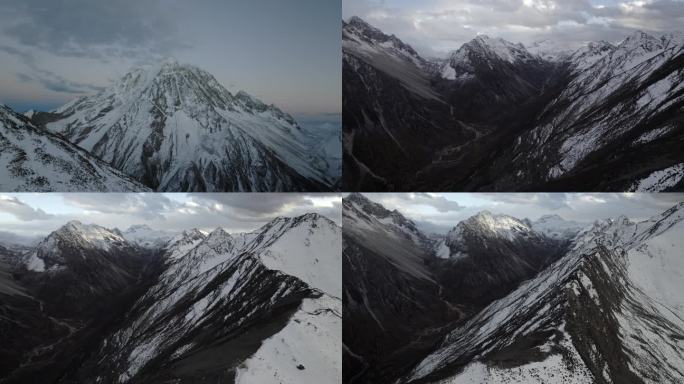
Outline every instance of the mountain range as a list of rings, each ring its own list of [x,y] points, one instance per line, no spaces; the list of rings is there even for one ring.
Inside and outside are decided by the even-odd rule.
[[[427,190],[512,191],[516,190],[601,191],[660,191],[681,190],[684,184],[682,77],[684,65],[684,35],[677,33],[654,36],[638,31],[616,44],[603,41],[591,42],[576,50],[564,50],[548,40],[526,46],[481,34],[441,59],[426,59],[394,35],[388,35],[355,16],[343,23],[343,108],[344,189],[352,191]]]
[[[352,194],[343,200],[343,246],[344,358],[343,382],[348,383],[673,383],[684,381],[684,305],[678,292],[684,287],[681,277],[682,261],[680,250],[684,228],[684,202],[647,220],[633,221],[624,216],[583,224],[562,219],[558,216],[544,216],[534,221],[484,211],[456,224],[446,235],[427,235],[416,228],[414,223],[397,211],[390,211],[360,194]]]
[[[337,383],[341,376],[341,228],[325,217],[312,213],[296,217],[279,217],[253,232],[229,234],[220,228],[208,233],[194,229],[175,234],[135,225],[123,231],[72,220],[37,243],[19,248],[0,246],[0,331],[3,341],[0,347],[0,383],[170,383],[230,382]]]
[[[30,111],[21,117],[6,107],[0,108],[0,138],[9,151],[2,151],[0,158],[10,171],[0,179],[4,191],[139,191],[143,190],[164,191],[226,192],[233,191],[325,191],[337,189],[341,171],[340,132],[333,127],[306,128],[299,125],[294,118],[273,105],[267,105],[243,91],[232,94],[210,74],[196,67],[168,59],[156,64],[133,69],[109,87],[96,94],[78,98],[50,112]]]

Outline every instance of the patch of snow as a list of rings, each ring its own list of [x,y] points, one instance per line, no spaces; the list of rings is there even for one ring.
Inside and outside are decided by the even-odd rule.
[[[633,192],[659,192],[676,185],[684,178],[684,163],[680,163],[661,170],[654,171],[646,177],[632,185],[629,190]]]
[[[325,295],[317,299],[305,299],[298,310],[282,330],[263,342],[258,351],[252,356],[237,370],[236,383],[240,384],[263,383],[300,384],[336,384],[342,381],[342,301]]]

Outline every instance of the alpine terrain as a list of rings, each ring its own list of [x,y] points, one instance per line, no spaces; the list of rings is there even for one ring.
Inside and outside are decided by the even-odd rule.
[[[535,221],[482,212],[459,223],[445,236],[427,236],[398,211],[390,211],[357,193],[344,200],[343,266],[344,274],[344,363],[343,382],[350,383],[676,383],[684,381],[684,303],[679,293],[684,287],[684,259],[681,254],[684,225],[684,202],[648,220],[634,222],[623,216],[583,225],[554,216],[545,216]]]
[[[346,190],[367,191],[463,190],[500,191],[523,190],[594,191],[668,191],[684,189],[684,153],[681,149],[684,141],[684,88],[684,35],[678,32],[656,37],[637,31],[615,44],[603,41],[592,42],[574,51],[563,50],[547,40],[526,46],[481,34],[444,58],[434,59],[424,58],[394,35],[387,35],[356,16],[343,23],[343,111],[344,185]]]
[[[137,225],[124,231],[71,221],[33,246],[0,246],[0,331],[3,342],[0,346],[0,383],[338,383],[341,376],[341,228],[325,217],[312,213],[296,217],[280,217],[253,232],[229,234],[220,228],[208,233],[194,229],[172,234]]]
[[[171,58],[154,65],[135,68],[109,87],[94,95],[80,97],[53,111],[27,113],[34,126],[57,135],[124,174],[155,191],[322,191],[338,188],[341,167],[335,144],[340,141],[339,130],[306,128],[299,125],[294,118],[273,105],[267,105],[243,91],[232,94],[210,74],[194,66],[181,64]]]
[[[0,190],[8,192],[88,191],[98,192],[149,191],[150,189],[82,149],[59,136],[38,128],[26,117],[13,112],[10,108],[0,104]]]

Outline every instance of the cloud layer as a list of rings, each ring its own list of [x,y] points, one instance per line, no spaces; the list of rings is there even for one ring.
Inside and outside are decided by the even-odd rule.
[[[400,0],[343,0],[343,17],[359,16],[388,33],[393,33],[426,55],[443,55],[448,51],[456,49],[479,34],[501,37],[514,42],[528,43],[549,38],[567,49],[589,41],[605,40],[613,42],[619,41],[637,29],[656,34],[668,33],[682,28],[684,24],[684,3],[679,0],[631,0],[625,1],[603,0],[429,0],[417,2],[408,2]]]
[[[256,0],[247,2],[235,0],[144,0],[93,1],[89,0],[28,0],[22,1],[0,0],[0,82],[0,101],[15,107],[33,103],[36,108],[51,109],[67,102],[77,95],[95,92],[126,73],[132,67],[156,61],[171,56],[209,71],[232,92],[243,90],[270,103],[276,104],[287,112],[315,114],[340,113],[341,99],[340,3],[311,0]]]
[[[566,219],[589,224],[596,220],[617,217],[624,214],[634,220],[642,220],[660,213],[678,203],[684,201],[684,193],[662,193],[658,194],[640,193],[471,193],[456,193],[430,194],[430,199],[418,199],[412,194],[381,194],[369,193],[364,195],[390,209],[396,209],[412,219],[427,232],[445,233],[461,221],[483,210],[501,214],[507,214],[521,219],[526,218],[534,220],[545,214],[557,214]],[[444,200],[457,209],[444,210]]]
[[[145,224],[158,229],[173,231],[195,228],[210,230],[221,227],[232,232],[250,231],[257,228],[278,216],[295,216],[311,212],[319,213],[337,222],[341,223],[341,194],[316,194],[312,195],[283,193],[186,194],[88,193],[68,193],[64,194],[48,194],[49,199],[39,194],[0,194],[0,231],[29,236],[40,234],[44,235],[58,228],[69,220],[77,220],[87,223],[94,223],[110,228],[116,227],[124,229],[136,224]]]

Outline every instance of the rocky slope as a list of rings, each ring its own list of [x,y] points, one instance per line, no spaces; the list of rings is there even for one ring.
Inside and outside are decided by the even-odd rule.
[[[356,17],[343,24],[344,184],[347,190],[541,190],[676,190],[682,188],[681,119],[682,34],[676,33],[655,37],[638,31],[617,45],[602,41],[590,43],[574,51],[562,50],[548,41],[526,46],[480,35],[443,59],[426,60],[395,36],[388,36]]]
[[[95,95],[78,98],[50,113],[33,114],[33,121],[58,134],[156,191],[276,191],[329,190],[339,178],[336,162],[320,149],[321,134],[301,128],[290,115],[271,105],[267,105],[244,92],[230,93],[210,74],[193,66],[180,64],[172,59],[151,66],[134,69],[110,87]]]
[[[96,192],[145,191],[150,190],[114,168],[60,137],[40,129],[33,125],[27,117],[17,114],[4,105],[0,105],[0,190],[8,192],[91,191]]]

